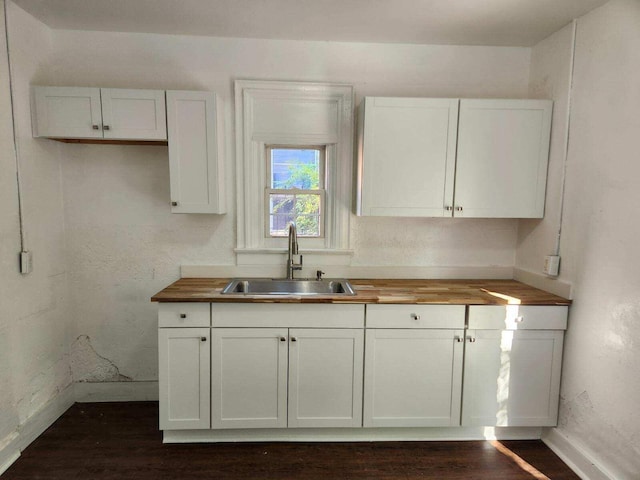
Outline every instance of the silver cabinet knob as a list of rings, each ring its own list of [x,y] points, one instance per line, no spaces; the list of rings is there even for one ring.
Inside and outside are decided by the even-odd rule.
[[[514,319],[514,321],[517,323],[522,323],[524,321],[524,317],[523,316],[519,316]]]
[[[180,313],[179,317],[180,315],[180,319],[181,318],[183,319],[187,317],[188,316],[184,313]]]
[[[415,313],[412,313],[411,315],[411,319],[412,318],[417,321],[420,320],[421,316]]]
[[[103,129],[106,130],[110,130],[110,126],[108,125],[103,125]]]
[[[469,337],[468,339],[470,343],[474,343],[476,342],[476,338],[474,337]]]
[[[463,207],[461,206],[456,206],[455,209],[455,211],[461,212],[463,211]]]
[[[459,336],[456,336],[455,339],[456,342],[459,343],[463,342],[463,338]]]
[[[172,201],[171,204],[173,206],[178,206],[178,202],[176,201]]]
[[[286,341],[286,337],[282,336],[279,338],[281,342],[285,342]]]
[[[207,341],[207,337],[203,337],[205,336],[201,337],[201,342],[205,342]]]
[[[92,129],[95,130],[99,130],[99,125],[94,124],[93,126],[92,124]]]
[[[444,207],[446,211],[452,211],[453,209],[453,207],[449,205],[448,205]]]
[[[297,337],[291,337],[291,341],[293,342],[297,342]]]

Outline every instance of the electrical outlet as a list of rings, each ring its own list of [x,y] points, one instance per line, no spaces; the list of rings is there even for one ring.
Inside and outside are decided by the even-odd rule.
[[[33,267],[32,260],[32,256],[31,252],[27,251],[21,251],[20,254],[20,273],[25,274],[31,273]]]
[[[545,257],[543,272],[547,275],[552,276],[558,276],[559,272],[560,256],[556,255],[550,255]]]

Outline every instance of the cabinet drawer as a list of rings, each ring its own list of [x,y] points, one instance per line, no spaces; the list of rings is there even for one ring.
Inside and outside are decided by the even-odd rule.
[[[465,318],[465,305],[379,305],[375,304],[366,306],[366,324],[367,328],[427,328],[450,329],[460,329],[464,328]]]
[[[319,304],[294,304],[278,303],[262,304],[212,303],[212,326],[217,327],[280,327],[293,328],[297,327],[318,328],[364,328],[364,304],[347,305]]]
[[[160,303],[159,308],[159,327],[209,327],[211,323],[210,318],[210,303]]]
[[[555,330],[566,330],[567,324],[568,306],[531,306],[508,305],[504,306],[469,306],[469,329],[486,329],[513,330],[532,329]]]

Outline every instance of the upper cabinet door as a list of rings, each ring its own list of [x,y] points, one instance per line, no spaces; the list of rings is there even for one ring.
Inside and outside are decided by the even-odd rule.
[[[211,92],[167,91],[167,118],[169,145],[169,158],[172,213],[212,213],[221,214],[225,213],[225,202],[223,160],[221,153],[221,123],[218,119],[218,103],[216,94]]]
[[[100,100],[100,88],[52,87],[33,87],[33,121],[34,137],[69,138],[87,139],[102,138],[102,122]]]
[[[359,215],[440,217],[451,216],[456,154],[456,131],[459,99],[394,98],[378,97],[366,97],[359,107],[359,162],[358,169],[360,190],[358,209]]]
[[[124,140],[167,140],[165,104],[165,92],[160,90],[101,89],[103,127],[105,139]]]
[[[474,217],[529,218],[543,218],[544,206],[552,108],[552,102],[547,100],[463,100],[460,104],[455,190],[455,216]]]

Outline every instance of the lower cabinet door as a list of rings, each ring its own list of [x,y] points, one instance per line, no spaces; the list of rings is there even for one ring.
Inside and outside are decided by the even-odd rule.
[[[210,328],[160,328],[159,333],[159,397],[160,429],[164,430],[187,429],[207,429],[211,428],[210,419]]]
[[[463,330],[417,329],[368,329],[366,335],[366,349],[364,395],[364,427],[427,427],[460,425],[460,412],[463,352]]]
[[[288,427],[360,427],[362,423],[362,390],[364,337],[362,329],[290,329],[289,348],[289,390]]]
[[[212,428],[275,428],[287,426],[287,370],[288,328],[212,328]]]
[[[563,340],[563,331],[555,330],[468,330],[466,343],[462,419],[462,426],[555,426],[557,422]]]

